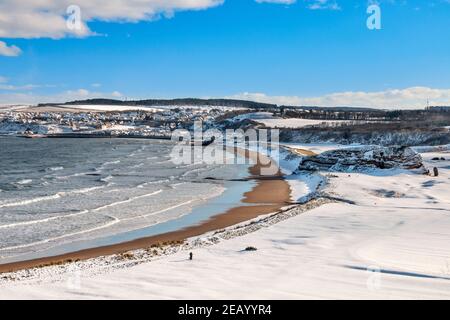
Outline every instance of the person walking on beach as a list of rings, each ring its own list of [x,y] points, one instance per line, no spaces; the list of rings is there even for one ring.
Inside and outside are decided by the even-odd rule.
[[[191,260],[192,262],[193,258],[193,254],[191,251],[189,254],[189,260]]]

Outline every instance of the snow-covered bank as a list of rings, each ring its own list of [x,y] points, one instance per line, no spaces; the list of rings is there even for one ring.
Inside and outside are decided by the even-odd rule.
[[[0,134],[13,134],[22,133],[28,130],[34,133],[39,134],[48,134],[63,133],[72,132],[71,128],[64,126],[41,124],[14,123],[6,122],[0,122]]]
[[[255,121],[261,123],[268,128],[288,128],[297,129],[310,126],[323,125],[338,123],[344,123],[349,121],[335,120],[316,120],[304,119],[290,118],[286,119],[282,118],[268,118],[264,119],[259,119]]]
[[[117,263],[125,264],[123,269],[102,268],[94,261],[79,270],[75,267],[57,276],[43,272],[41,278],[18,283],[7,281],[0,284],[0,298],[130,298],[145,299],[158,298],[203,299],[284,299],[314,298],[353,299],[450,299],[450,254],[448,247],[450,240],[450,198],[448,194],[450,174],[450,153],[423,154],[425,165],[439,167],[439,177],[433,177],[397,170],[380,175],[356,173],[332,173],[326,192],[335,197],[353,201],[355,205],[344,203],[328,203],[273,225],[264,221],[253,225],[256,231],[226,240],[220,239],[216,245],[191,247],[151,262],[146,262],[133,266],[137,261],[117,259]],[[205,236],[196,241],[205,242],[214,238]],[[194,261],[188,261],[189,250],[194,253]],[[257,247],[257,251],[244,251],[247,246]],[[437,155],[447,160],[432,161]]]
[[[324,177],[318,174],[299,174],[295,175],[291,175],[286,178],[286,180],[289,184],[291,189],[291,198],[293,202],[304,203],[316,196],[319,190],[325,183]]]
[[[0,113],[7,112],[16,111],[29,108],[31,106],[27,105],[4,105],[0,104]]]

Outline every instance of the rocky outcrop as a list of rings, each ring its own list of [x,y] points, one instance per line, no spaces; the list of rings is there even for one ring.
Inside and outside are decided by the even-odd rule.
[[[358,171],[362,171],[370,169],[391,169],[395,168],[406,169],[415,169],[424,168],[421,156],[409,147],[392,147],[370,146],[355,147],[329,151],[323,153],[319,155],[303,158],[299,165],[298,171],[336,171],[341,172]]]

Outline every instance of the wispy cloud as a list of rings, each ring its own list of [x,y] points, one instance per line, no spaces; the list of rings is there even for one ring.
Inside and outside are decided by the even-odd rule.
[[[30,84],[19,86],[8,84],[0,84],[0,90],[13,91],[23,91],[35,89],[40,87],[42,86],[31,84]]]
[[[355,91],[332,93],[314,97],[290,96],[272,96],[262,93],[243,93],[231,96],[230,98],[250,100],[269,103],[274,103],[280,105],[297,105],[320,106],[332,107],[341,106],[354,106],[393,109],[409,109],[422,108],[426,107],[428,102],[431,105],[450,105],[450,89],[435,89],[427,87],[411,87],[403,89],[395,89],[373,92]]]
[[[0,104],[4,105],[21,104],[30,105],[34,105],[40,103],[53,103],[64,102],[68,101],[89,99],[96,98],[104,98],[119,99],[124,97],[124,95],[118,91],[109,92],[105,92],[91,91],[87,89],[81,88],[80,89],[63,91],[58,93],[45,95],[46,94],[38,94],[31,92],[12,92],[0,93]]]
[[[39,88],[53,88],[57,87],[56,85],[46,84],[34,84],[16,85],[9,83],[9,79],[5,77],[1,76],[0,77],[0,91],[27,91]]]
[[[341,9],[339,5],[336,1],[337,0],[299,0],[302,2],[306,5],[306,8],[313,10],[319,10],[323,9],[332,10],[339,10]],[[290,5],[298,2],[296,1],[298,0],[254,0],[258,3],[266,3],[279,4]]]
[[[75,90],[68,90],[52,94],[40,94],[38,89],[49,88],[56,88],[60,85],[42,84],[34,84],[18,85],[10,84],[8,78],[0,75],[0,104],[34,104],[50,102],[64,102],[72,100],[95,98],[121,98],[124,96],[119,91],[107,92],[92,91],[83,88]],[[100,84],[94,84],[90,86],[97,88],[100,87]]]
[[[339,10],[341,9],[338,3],[334,0],[306,0],[307,6],[309,9],[314,10]]]
[[[371,92],[357,91],[339,92],[310,97],[304,96],[281,96],[269,95],[262,93],[251,93],[247,92],[225,97],[226,98],[249,100],[268,103],[272,103],[280,105],[315,106],[331,107],[344,106],[369,107],[387,109],[420,109],[426,107],[428,102],[431,105],[450,105],[450,89],[440,89],[425,87],[412,87],[403,89],[393,89],[382,91]],[[53,94],[46,95],[29,92],[22,92],[12,91],[0,93],[0,100],[2,104],[34,104],[52,102],[62,102],[95,98],[100,98],[123,99],[124,95],[120,92],[116,91],[109,92],[91,91],[84,88],[74,90],[69,90]]]
[[[258,3],[267,3],[282,4],[289,5],[297,2],[295,1],[297,0],[254,0]]]

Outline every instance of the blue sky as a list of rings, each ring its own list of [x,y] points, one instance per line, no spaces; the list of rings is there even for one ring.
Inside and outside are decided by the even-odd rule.
[[[450,4],[447,0],[424,1],[380,1],[382,30],[369,30],[366,25],[368,1],[350,0],[299,0],[292,4],[260,3],[253,0],[226,0],[221,4],[214,0],[198,1],[201,10],[181,10],[174,5],[174,14],[169,10],[153,11],[144,18],[135,18],[131,23],[126,15],[105,18],[95,13],[96,8],[89,8],[84,22],[90,33],[79,37],[53,30],[39,32],[29,29],[8,31],[9,26],[0,26],[0,41],[6,49],[16,48],[16,54],[0,55],[0,103],[43,102],[85,97],[150,98],[196,97],[233,97],[280,103],[331,105],[357,105],[415,107],[424,106],[427,99],[436,104],[450,104]],[[34,24],[48,24],[37,16]],[[63,19],[65,14],[55,10]],[[82,17],[85,10],[80,3]]]

